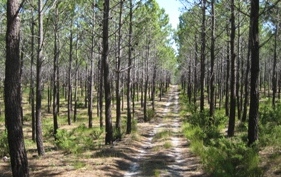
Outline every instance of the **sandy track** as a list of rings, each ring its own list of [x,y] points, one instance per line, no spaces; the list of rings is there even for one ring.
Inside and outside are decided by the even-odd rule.
[[[157,120],[156,120],[150,124],[154,124],[152,128],[146,132],[141,135],[144,137],[142,145],[139,150],[139,154],[134,155],[133,159],[134,159],[133,163],[131,164],[128,172],[124,175],[125,177],[138,176],[171,176],[176,177],[199,176],[204,176],[204,175],[200,167],[199,160],[191,153],[186,140],[181,133],[181,126],[182,120],[179,116],[179,112],[180,108],[179,103],[179,92],[177,86],[172,86],[169,91],[165,97],[162,101],[157,102],[158,106],[156,111],[158,116]],[[163,139],[157,139],[158,134],[164,133],[168,132],[169,136]]]

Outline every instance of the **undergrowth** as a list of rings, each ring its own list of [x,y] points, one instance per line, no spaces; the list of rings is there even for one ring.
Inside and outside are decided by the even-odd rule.
[[[186,102],[186,98],[182,97],[182,104],[185,104],[185,109],[180,115],[185,116],[185,122],[182,128],[185,136],[190,142],[191,149],[195,154],[199,156],[202,162],[204,168],[206,172],[212,176],[221,177],[257,177],[263,175],[263,170],[259,166],[259,161],[258,146],[248,147],[245,138],[241,138],[246,135],[244,133],[238,134],[233,138],[229,138],[225,137],[225,131],[224,129],[227,123],[228,119],[221,110],[217,110],[215,116],[212,118],[210,118],[207,111],[200,112],[197,106],[190,104]],[[190,115],[187,113],[189,112],[193,113]]]
[[[74,153],[74,154],[83,152],[85,150],[94,148],[94,140],[98,140],[103,133],[103,131],[99,127],[93,128],[88,128],[83,124],[70,131],[63,129],[58,129],[56,136],[56,140],[55,142],[57,147],[63,150],[67,153]]]
[[[5,131],[1,132],[0,133],[0,157],[2,157],[6,155],[8,155],[9,151],[9,147],[8,143],[7,132]]]
[[[281,131],[281,103],[278,103],[274,109],[272,106],[267,106],[271,104],[269,104],[263,103],[265,104],[261,104],[260,108],[259,137],[259,145],[262,147],[267,146],[280,147],[281,145],[281,135],[280,137]]]

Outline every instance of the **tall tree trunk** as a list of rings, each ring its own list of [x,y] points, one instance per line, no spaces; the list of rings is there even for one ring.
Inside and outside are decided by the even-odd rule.
[[[21,36],[22,43],[20,55],[20,78],[23,78],[22,77],[23,70],[24,64],[24,56],[25,50],[24,52],[25,46],[24,48],[25,43],[25,39],[22,37]],[[23,117],[23,116],[24,112],[23,114],[22,99],[22,93],[23,95],[22,86],[22,79],[21,79],[20,90],[20,109],[21,111],[22,125],[24,120]]]
[[[102,58],[104,74],[104,83],[105,103],[105,115],[106,129],[105,144],[112,144],[113,138],[112,118],[111,115],[111,85],[109,75],[109,65],[108,63],[109,47],[109,21],[110,1],[108,0],[104,0],[104,4],[103,23],[103,45]]]
[[[47,87],[47,112],[50,113],[51,113],[51,108],[52,94],[51,88],[52,86],[52,80],[50,77],[49,82],[49,83]]]
[[[227,51],[226,66],[227,64],[226,69],[225,87],[225,114],[227,116],[229,116],[229,83],[230,67],[230,51],[229,42],[227,42],[227,49],[226,53]],[[227,32],[227,36],[229,36],[229,25],[227,25],[226,27]]]
[[[59,17],[58,6],[58,2],[56,5],[55,14],[56,18],[55,19],[54,37],[54,52],[53,71],[53,130],[54,128],[53,132],[55,139],[58,127],[58,97],[59,93],[58,80],[58,69],[59,51],[59,36],[58,25]]]
[[[201,4],[202,14],[201,34],[201,56],[200,63],[201,67],[200,88],[200,111],[202,112],[204,109],[204,91],[205,85],[204,87],[205,77],[205,53],[206,41],[205,37],[206,35],[205,28],[206,10],[206,0],[202,0]]]
[[[78,53],[78,48],[79,40],[77,40],[76,43],[76,54],[75,67],[75,71],[74,80],[75,78],[74,85],[74,110],[73,121],[76,122],[77,120],[78,99],[77,97],[78,87],[78,80],[79,72],[78,67],[79,69],[78,58],[79,58]],[[77,39],[79,39],[79,35],[77,35]]]
[[[42,125],[41,111],[42,97],[42,74],[43,54],[43,7],[42,0],[38,0],[38,22],[39,26],[38,31],[38,45],[37,68],[36,75],[37,73],[36,84],[36,138],[38,155],[41,156],[42,156],[46,153],[45,152],[43,144]]]
[[[260,49],[259,42],[259,0],[251,0],[251,10],[250,17],[251,29],[251,39],[252,43],[251,50],[251,79],[250,100],[249,120],[248,131],[248,144],[251,145],[258,139],[258,122],[259,100],[259,91],[258,87],[259,67],[259,47]]]
[[[155,98],[156,86],[155,81],[156,83],[155,79],[156,81],[156,74],[157,68],[155,63],[153,69],[152,85],[151,87],[152,87],[151,95],[152,105],[152,110],[155,111]]]
[[[211,0],[211,11],[212,15],[211,20],[212,21],[211,26],[211,62],[210,85],[210,117],[212,117],[214,116],[215,108],[215,87],[214,83],[215,77],[214,69],[215,55],[215,13],[214,0]]]
[[[67,113],[68,121],[68,125],[71,125],[72,108],[72,77],[71,72],[72,68],[73,52],[73,34],[72,23],[70,27],[69,48],[69,56],[68,71],[67,84],[68,88],[67,97]],[[72,19],[71,22],[73,21]]]
[[[193,102],[195,106],[197,99],[197,88],[198,90],[197,86],[198,88],[197,75],[197,71],[198,55],[198,48],[197,37],[195,34],[195,52],[194,56],[195,54],[194,61],[194,87],[193,91],[194,89],[193,98]]]
[[[275,103],[277,88],[277,74],[276,70],[277,56],[277,43],[278,27],[278,23],[275,27],[275,32],[274,36],[275,34],[274,43],[274,54],[273,63],[272,84],[272,92],[273,90],[272,97],[272,106],[275,107]]]
[[[103,120],[103,63],[100,59],[100,65],[99,69],[100,67],[99,78],[100,82],[99,83],[99,110],[100,124],[100,128],[102,128],[104,126],[103,123],[104,125]]]
[[[30,91],[31,107],[32,125],[32,139],[35,143],[36,139],[36,124],[35,107],[35,97],[34,84],[33,69],[35,54],[34,55],[35,46],[34,48],[35,42],[35,29],[34,31],[35,24],[34,15],[32,11],[32,16],[31,33],[32,33],[31,40],[31,55],[30,72]]]
[[[241,81],[240,77],[240,73],[242,70],[241,66],[240,66],[241,64],[240,59],[241,61],[240,50],[240,41],[241,35],[240,28],[238,28],[237,31],[237,37],[238,35],[237,42],[237,61],[236,59],[237,63],[236,76],[236,87],[235,85],[236,93],[236,99],[237,115],[238,119],[241,120],[241,115],[240,92],[240,81]],[[238,24],[242,23],[240,21],[240,13],[238,13],[237,18],[238,23],[237,21]]]
[[[93,77],[94,71],[93,73],[94,67],[94,57],[95,59],[94,52],[94,31],[92,31],[91,44],[91,50],[90,67],[89,75],[88,92],[88,114],[89,118],[88,127],[91,128],[92,128],[93,124]],[[95,19],[95,15],[94,13],[93,22],[94,24]]]
[[[231,34],[230,43],[231,61],[231,80],[230,87],[231,91],[230,102],[230,111],[228,129],[228,136],[230,137],[234,136],[235,121],[236,103],[236,93],[235,88],[236,84],[235,65],[235,61],[236,55],[234,49],[235,51],[235,23],[234,4],[234,0],[231,0]]]
[[[192,63],[191,56],[188,63],[188,79],[187,88],[187,92],[189,104],[191,104],[192,94],[192,85],[191,76],[192,78],[191,72],[192,74],[191,67]]]
[[[249,94],[249,80],[250,64],[250,58],[252,45],[251,34],[252,29],[251,31],[252,26],[250,24],[249,26],[249,31],[248,48],[247,57],[246,70],[244,84],[245,85],[244,90],[244,96],[243,109],[242,122],[246,122],[248,109],[247,106],[248,108]]]
[[[150,56],[150,48],[149,43],[151,42],[148,42],[148,46],[146,60],[145,58],[146,62],[145,76],[144,87],[144,96],[143,111],[144,120],[145,122],[149,121],[149,118],[147,116],[147,102],[148,82],[149,78],[148,69],[149,65],[148,67],[148,60]]]
[[[122,20],[123,2],[125,1],[121,0],[119,3],[120,7],[119,14],[118,31],[117,48],[116,65],[116,123],[115,127],[117,132],[117,136],[116,138],[120,139],[121,137],[121,106],[120,81],[120,70],[121,60],[120,62],[121,56],[121,44],[122,36],[121,32],[122,26]]]
[[[4,97],[5,105],[5,122],[8,133],[8,137],[9,151],[11,160],[11,164],[12,172],[14,177],[28,177],[29,173],[28,162],[25,148],[24,141],[22,126],[21,103],[21,91],[20,87],[21,79],[20,71],[21,67],[20,54],[20,19],[19,14],[20,6],[20,2],[16,0],[7,0],[7,21],[6,44],[6,65],[5,72],[4,91],[5,99]]]

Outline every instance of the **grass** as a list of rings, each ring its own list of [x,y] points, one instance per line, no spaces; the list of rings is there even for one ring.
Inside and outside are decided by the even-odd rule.
[[[77,170],[82,168],[86,166],[86,163],[78,160],[76,160],[73,164],[74,168]]]
[[[172,143],[170,141],[166,141],[163,146],[165,149],[169,149],[173,147]]]
[[[161,173],[161,171],[157,169],[155,169],[154,172],[154,177],[160,177]]]
[[[169,138],[172,134],[173,132],[171,130],[167,129],[168,130],[163,130],[161,131],[156,133],[153,138],[153,141],[162,140],[160,139],[164,140],[163,139],[165,140]]]

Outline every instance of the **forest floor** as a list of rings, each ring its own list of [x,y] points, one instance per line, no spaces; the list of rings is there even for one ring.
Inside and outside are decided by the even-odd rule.
[[[179,115],[180,108],[179,101],[179,91],[177,86],[171,86],[168,92],[163,96],[161,100],[157,100],[155,107],[156,115],[151,121],[146,123],[142,121],[142,117],[138,117],[137,132],[130,135],[126,135],[121,141],[115,142],[113,146],[108,146],[102,145],[94,150],[88,150],[82,153],[76,154],[66,153],[58,149],[51,144],[45,143],[46,154],[42,157],[37,156],[36,148],[27,148],[30,171],[30,177],[54,176],[69,177],[93,177],[97,176],[104,177],[114,177],[123,176],[127,177],[134,176],[160,176],[183,177],[193,177],[206,176],[203,172],[198,158],[193,155],[190,151],[188,142],[181,133],[181,126],[182,120]],[[0,177],[6,177],[11,176],[11,172],[9,163],[0,161]]]

